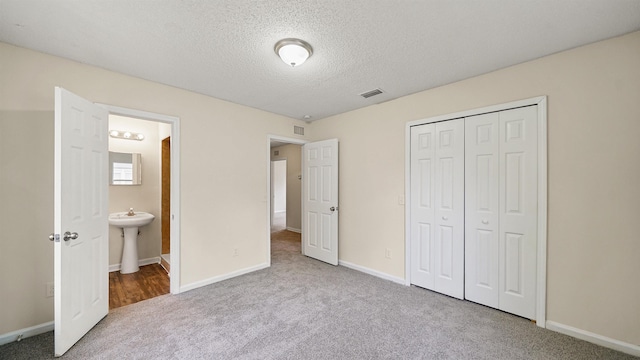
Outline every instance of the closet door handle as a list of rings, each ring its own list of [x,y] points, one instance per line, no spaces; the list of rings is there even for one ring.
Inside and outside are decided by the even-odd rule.
[[[481,223],[486,225],[489,224],[489,221],[485,219],[485,220],[480,221],[483,222]]]
[[[442,216],[442,220],[446,220],[444,221],[448,220],[448,217],[447,216]]]

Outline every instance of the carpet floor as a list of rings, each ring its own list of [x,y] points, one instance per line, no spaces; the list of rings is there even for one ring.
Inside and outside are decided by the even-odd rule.
[[[63,359],[634,359],[634,357],[538,327],[528,320],[466,301],[462,301],[419,288],[403,286],[340,266],[335,267],[300,255],[299,236],[286,230],[272,235],[272,267],[176,295],[165,295],[114,310],[67,352]],[[51,359],[53,352],[53,333],[49,332],[0,347],[0,359]]]

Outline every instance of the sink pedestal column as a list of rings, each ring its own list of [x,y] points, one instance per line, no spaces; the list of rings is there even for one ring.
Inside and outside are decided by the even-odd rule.
[[[128,227],[124,229],[124,242],[122,258],[121,264],[121,268],[120,272],[123,274],[133,273],[139,271],[138,259],[137,244],[138,227]]]

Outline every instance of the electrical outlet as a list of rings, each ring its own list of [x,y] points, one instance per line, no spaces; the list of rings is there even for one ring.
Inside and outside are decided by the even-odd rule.
[[[391,249],[387,248],[385,250],[385,258],[390,259],[392,258],[392,254]]]
[[[233,255],[233,257],[235,257],[239,256],[239,252],[237,248],[234,248]]]
[[[53,297],[54,295],[54,284],[53,282],[50,282],[46,283],[46,290],[45,297]]]

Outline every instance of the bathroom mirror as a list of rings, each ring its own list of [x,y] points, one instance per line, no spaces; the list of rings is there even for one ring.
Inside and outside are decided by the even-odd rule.
[[[137,153],[125,153],[113,152],[109,151],[109,177],[111,185],[141,185],[141,154]]]

